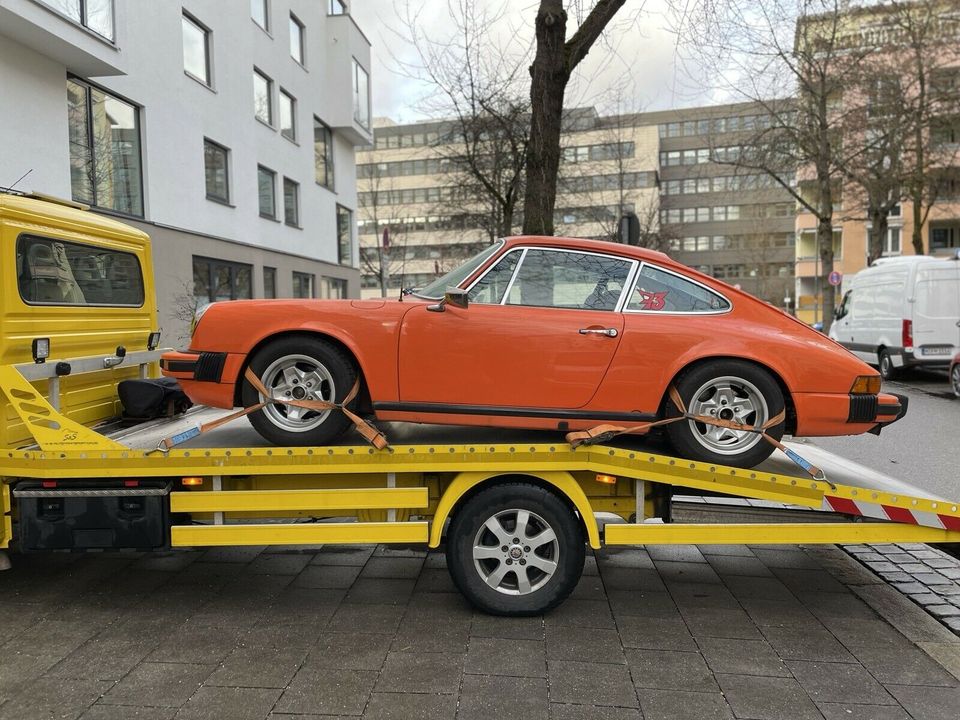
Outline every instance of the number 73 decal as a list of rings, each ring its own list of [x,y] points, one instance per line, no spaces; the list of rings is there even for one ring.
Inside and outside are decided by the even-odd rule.
[[[665,298],[669,292],[648,292],[637,288],[636,292],[639,297],[640,310],[651,310],[656,311],[664,309],[665,305]]]

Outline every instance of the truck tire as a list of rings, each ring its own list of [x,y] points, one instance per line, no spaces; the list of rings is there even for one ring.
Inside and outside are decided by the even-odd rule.
[[[270,342],[256,353],[249,366],[264,385],[277,396],[304,399],[341,402],[356,381],[357,373],[353,363],[339,348],[320,338],[289,335]],[[339,410],[319,412],[277,404],[271,404],[248,416],[251,424],[261,436],[275,445],[286,446],[316,446],[328,444],[342,434],[350,425],[349,419]],[[245,408],[261,402],[261,396],[247,381],[242,380],[241,400]]]
[[[899,373],[898,369],[893,365],[892,357],[886,348],[882,348],[878,354],[878,366],[880,374],[883,380],[888,381],[895,380]]]
[[[686,372],[674,383],[688,411],[695,414],[739,421],[750,426],[762,425],[785,409],[783,394],[778,384],[768,372],[754,364],[739,360],[717,360],[701,364]],[[758,433],[730,430],[692,421],[678,421],[665,426],[665,431],[672,446],[681,457],[697,461],[750,468],[765,460],[775,447]],[[784,433],[785,422],[767,429],[767,433],[778,441]],[[667,417],[676,417],[680,413],[671,400],[666,405]]]
[[[585,557],[585,545],[580,523],[573,511],[555,492],[530,483],[510,482],[490,487],[477,493],[455,514],[448,530],[446,550],[448,568],[454,583],[464,596],[478,609],[494,615],[521,616],[539,615],[559,605],[574,589],[582,574]]]

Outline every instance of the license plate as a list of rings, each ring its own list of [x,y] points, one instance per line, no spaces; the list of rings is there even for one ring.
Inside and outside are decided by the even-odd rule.
[[[949,346],[933,346],[931,347],[923,347],[922,349],[923,355],[949,355],[953,348]]]

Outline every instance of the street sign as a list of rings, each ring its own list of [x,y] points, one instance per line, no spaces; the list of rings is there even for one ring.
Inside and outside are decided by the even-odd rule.
[[[842,281],[842,273],[838,271],[832,271],[828,277],[828,281],[830,285],[835,286],[839,286]]]

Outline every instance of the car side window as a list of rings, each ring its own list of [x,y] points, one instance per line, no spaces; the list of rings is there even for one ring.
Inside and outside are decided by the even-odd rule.
[[[606,256],[575,252],[538,249],[528,249],[524,257],[505,303],[509,305],[516,305],[575,309],[614,310],[625,285],[632,263],[628,260]]]
[[[625,309],[635,311],[655,311],[688,313],[707,312],[720,312],[730,308],[729,301],[708,289],[690,280],[644,263]]]
[[[509,253],[498,261],[495,266],[488,270],[483,277],[479,279],[469,291],[469,299],[470,303],[493,304],[500,304],[502,300],[522,254],[520,249]]]

